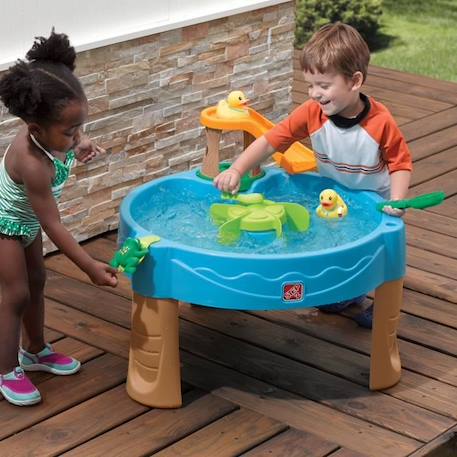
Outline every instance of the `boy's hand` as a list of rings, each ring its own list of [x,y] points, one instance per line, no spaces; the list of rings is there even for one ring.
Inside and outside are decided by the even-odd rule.
[[[405,211],[401,209],[397,208],[393,208],[392,206],[387,205],[382,208],[382,210],[383,212],[391,216],[398,217],[402,217],[405,213]]]
[[[116,287],[118,282],[117,277],[117,270],[109,265],[95,260],[93,262],[86,271],[86,273],[95,285]]]
[[[220,191],[236,194],[240,188],[241,176],[240,172],[236,168],[230,167],[230,168],[221,173],[214,178],[214,184]]]
[[[101,153],[103,153],[106,151],[104,149],[98,146],[87,137],[83,137],[75,148],[75,155],[78,161],[83,163],[87,163]]]

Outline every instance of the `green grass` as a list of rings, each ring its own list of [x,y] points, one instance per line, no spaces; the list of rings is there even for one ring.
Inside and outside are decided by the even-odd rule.
[[[429,76],[443,80],[457,81],[457,0],[384,0],[380,42],[378,50],[373,52],[371,62],[376,65]]]

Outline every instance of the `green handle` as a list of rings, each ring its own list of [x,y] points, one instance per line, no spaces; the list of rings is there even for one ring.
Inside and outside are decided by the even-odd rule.
[[[398,200],[384,201],[377,204],[376,207],[378,210],[382,211],[385,206],[389,206],[393,208],[401,209],[412,208],[419,209],[423,209],[441,204],[445,198],[445,193],[440,191],[421,195],[410,199]]]

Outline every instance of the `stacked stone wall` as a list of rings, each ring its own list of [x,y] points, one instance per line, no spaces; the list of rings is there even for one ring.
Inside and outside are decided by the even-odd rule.
[[[66,186],[60,205],[62,219],[75,238],[81,241],[117,227],[119,203],[132,188],[158,177],[189,169],[200,165],[205,152],[206,140],[203,127],[199,123],[200,110],[215,104],[232,90],[242,89],[252,101],[252,107],[275,122],[289,113],[292,105],[291,98],[294,18],[294,1],[278,5],[82,52],[77,55],[77,71],[89,100],[89,117],[84,129],[87,134],[108,151],[87,165],[78,165]],[[22,122],[8,114],[5,108],[1,106],[0,129],[0,155],[2,155]],[[221,145],[221,160],[230,160],[242,150],[243,141],[240,132],[224,133]],[[48,252],[56,248],[46,239],[45,248]]]

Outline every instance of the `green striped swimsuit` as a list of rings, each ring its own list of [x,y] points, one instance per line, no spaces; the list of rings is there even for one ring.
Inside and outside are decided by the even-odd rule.
[[[34,212],[27,196],[24,185],[15,183],[8,174],[5,165],[5,159],[8,148],[0,165],[0,233],[10,236],[15,236],[19,237],[24,247],[29,246],[35,239],[40,228],[40,224],[37,217]],[[47,151],[43,150],[53,163],[55,168],[55,176],[52,186],[52,194],[57,201],[60,198],[63,188],[75,159],[74,151],[68,152],[64,163]]]

